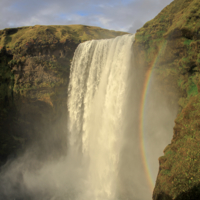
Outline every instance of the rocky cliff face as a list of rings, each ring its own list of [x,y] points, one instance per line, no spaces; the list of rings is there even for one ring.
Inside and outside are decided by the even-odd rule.
[[[146,23],[142,28],[137,31],[134,46],[136,50],[136,59],[139,57],[142,62],[138,60],[138,65],[143,66],[147,69],[154,65],[155,76],[158,81],[162,79],[162,83],[158,91],[167,94],[170,102],[174,95],[178,97],[177,101],[179,105],[179,111],[175,123],[172,141],[164,150],[164,156],[159,158],[159,170],[153,196],[153,200],[167,200],[173,199],[180,200],[199,199],[200,193],[200,128],[200,92],[200,16],[200,4],[199,0],[175,0],[161,11],[159,15],[152,20]]]
[[[66,106],[68,81],[69,81],[70,64],[72,60],[74,52],[79,43],[93,39],[101,39],[110,38],[125,34],[124,32],[119,32],[107,30],[96,27],[92,27],[80,25],[58,26],[37,26],[30,27],[25,27],[0,30],[0,165],[4,163],[8,157],[14,157],[23,150],[26,145],[31,145],[34,141],[35,151],[39,151],[39,155],[47,158],[59,153],[60,155],[62,148],[67,145],[62,138],[66,132],[67,110]]]

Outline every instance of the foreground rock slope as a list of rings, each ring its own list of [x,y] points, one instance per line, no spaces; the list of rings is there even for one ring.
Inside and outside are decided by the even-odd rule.
[[[50,157],[54,154],[58,154],[66,144],[64,139],[62,144],[62,138],[66,131],[66,114],[67,88],[69,79],[70,65],[75,50],[79,43],[93,39],[100,39],[111,38],[127,33],[113,31],[100,28],[80,25],[58,26],[41,26],[37,25],[28,27],[11,28],[0,30],[0,164],[3,164],[10,157],[14,157],[27,145],[31,145],[34,140],[38,147],[38,151],[43,150],[38,154],[41,156]]]
[[[138,61],[138,65],[143,65],[147,69],[153,66],[154,71],[159,82],[161,79],[162,92],[167,93],[170,101],[176,94],[178,97],[179,111],[176,119],[173,133],[173,137],[170,144],[164,149],[164,155],[159,158],[159,170],[153,196],[153,200],[172,200],[170,199],[180,200],[199,199],[200,195],[200,92],[200,6],[200,0],[175,0],[165,8],[152,20],[146,23],[142,28],[137,31],[134,46],[136,50],[136,58],[140,58],[144,62]]]

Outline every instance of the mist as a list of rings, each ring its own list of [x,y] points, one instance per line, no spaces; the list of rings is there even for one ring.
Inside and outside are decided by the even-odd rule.
[[[19,200],[87,200],[98,200],[102,199],[107,200],[144,200],[152,198],[152,188],[150,188],[144,168],[141,152],[141,142],[139,136],[139,119],[141,99],[146,72],[144,68],[136,66],[133,57],[132,44],[134,40],[134,35],[125,35],[114,39],[93,41],[84,42],[77,48],[73,59],[70,77],[69,90],[69,96],[66,102],[68,106],[68,110],[61,120],[64,125],[65,129],[61,135],[56,136],[56,126],[53,134],[44,135],[49,139],[44,143],[38,145],[37,141],[27,148],[22,154],[15,158],[10,159],[1,169],[0,174],[0,199],[8,200],[12,199]],[[148,92],[146,101],[144,122],[146,155],[151,174],[155,185],[159,165],[158,158],[163,155],[163,150],[170,142],[172,138],[174,122],[177,112],[177,107],[169,104],[167,94],[160,95],[157,89],[158,83],[153,77]],[[56,137],[62,146],[65,144],[59,151],[52,144]],[[50,157],[47,152],[42,152],[45,145],[53,152]]]

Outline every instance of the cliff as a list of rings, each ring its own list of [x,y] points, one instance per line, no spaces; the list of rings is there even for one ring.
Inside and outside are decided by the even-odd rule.
[[[64,139],[67,127],[66,125],[67,111],[67,90],[69,78],[70,66],[74,52],[79,43],[93,39],[102,39],[115,37],[127,33],[102,29],[98,27],[93,27],[80,25],[58,26],[41,26],[37,25],[32,27],[9,28],[0,31],[0,166],[9,158],[13,158],[22,151],[25,147],[34,143],[35,149],[41,157],[47,159],[55,154],[60,155],[63,148],[67,145]]]
[[[176,94],[179,107],[179,111],[176,119],[171,142],[164,150],[164,156],[159,158],[159,170],[153,196],[153,200],[168,200],[172,199],[179,200],[199,199],[200,193],[200,128],[200,78],[200,4],[199,0],[175,0],[165,8],[152,20],[146,23],[142,28],[137,31],[134,46],[136,55],[135,59],[140,58],[137,65],[144,66],[147,70],[153,66],[154,73],[157,80],[163,83],[158,91],[167,95],[170,101]],[[171,102],[172,105],[177,102]]]

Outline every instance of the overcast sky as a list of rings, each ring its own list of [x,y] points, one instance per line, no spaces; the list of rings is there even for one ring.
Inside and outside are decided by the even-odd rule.
[[[0,29],[8,28],[13,27],[41,25],[57,25],[80,24],[95,26],[97,26],[108,29],[125,31],[135,33],[137,29],[143,26],[144,23],[152,19],[166,6],[172,2],[172,0],[0,0]]]

